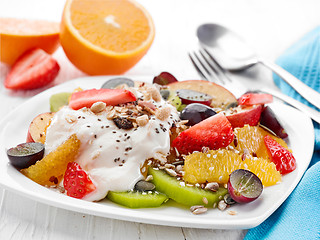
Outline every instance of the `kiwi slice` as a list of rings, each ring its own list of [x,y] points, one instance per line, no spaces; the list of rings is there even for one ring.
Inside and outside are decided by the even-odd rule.
[[[62,93],[58,93],[51,96],[49,102],[50,100],[50,111],[52,112],[56,112],[63,106],[68,105],[69,101],[69,97],[71,96],[71,93],[67,92],[60,92]]]
[[[109,191],[107,198],[113,202],[131,208],[149,208],[158,207],[163,203],[169,200],[167,196],[163,194],[158,192],[152,191],[143,192],[139,191],[117,192]]]
[[[209,190],[205,190],[197,187],[191,186],[187,186],[182,182],[178,181],[176,178],[172,177],[162,170],[156,170],[152,168],[149,168],[149,172],[153,177],[152,183],[156,186],[156,190],[165,194],[170,198],[175,201],[186,206],[203,205],[207,207],[214,207],[224,196],[229,191],[225,188],[219,188],[215,193]]]
[[[182,103],[180,98],[178,97],[180,96],[174,95],[170,95],[167,101],[172,105],[175,107],[176,107],[177,111],[179,109]]]

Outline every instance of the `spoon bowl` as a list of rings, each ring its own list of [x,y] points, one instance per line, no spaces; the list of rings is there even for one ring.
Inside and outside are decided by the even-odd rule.
[[[224,69],[233,70],[231,71],[243,70],[259,62],[255,53],[243,40],[240,36],[233,32],[223,26],[216,24],[204,24],[199,26],[197,30],[197,36],[201,44],[205,45],[205,46],[210,48],[210,51],[212,51],[214,56]]]
[[[319,93],[302,82],[294,76],[279,66],[271,62],[266,61],[258,57],[252,49],[237,34],[223,26],[212,23],[205,23],[207,24],[200,25],[197,30],[197,36],[201,45],[207,49],[207,50],[218,63],[224,68],[231,71],[238,71],[246,69],[258,63],[260,63],[271,70],[278,75],[285,81],[303,97],[320,110],[320,93]]]

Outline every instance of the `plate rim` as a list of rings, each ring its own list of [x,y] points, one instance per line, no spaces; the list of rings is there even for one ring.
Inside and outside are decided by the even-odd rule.
[[[183,222],[177,221],[177,217],[164,220],[157,219],[156,216],[152,217],[149,212],[143,219],[141,216],[134,216],[136,210],[132,211],[130,209],[117,205],[113,207],[124,210],[117,213],[112,213],[104,211],[98,211],[91,206],[100,203],[94,203],[86,202],[89,208],[80,208],[84,200],[75,199],[59,194],[64,202],[61,202],[44,196],[40,196],[23,188],[9,185],[3,181],[3,177],[0,177],[0,185],[5,189],[12,191],[21,195],[32,199],[41,203],[60,208],[77,212],[114,219],[136,222],[150,224],[157,224],[167,226],[215,229],[243,229],[255,227],[260,224],[279,208],[280,205],[284,202],[294,189],[302,178],[312,158],[314,147],[314,127],[311,119],[302,113],[292,107],[279,102],[275,104],[282,107],[295,111],[304,116],[309,125],[312,129],[311,137],[308,141],[313,143],[308,152],[308,162],[301,175],[294,185],[291,184],[288,192],[283,196],[284,200],[277,203],[275,209],[270,210],[259,216],[253,217],[248,220],[247,218],[244,224],[241,219],[237,220],[233,219],[233,223],[237,223],[235,225],[230,224],[230,220],[219,220],[220,223],[204,222],[199,218],[189,218],[193,220],[183,218]],[[56,92],[60,92],[66,88],[70,88],[74,85],[80,82],[80,86],[83,82],[90,81],[94,81],[98,82],[115,77],[128,77],[137,80],[150,81],[150,76],[130,76],[122,75],[120,76],[89,76],[77,78],[58,85],[48,89],[32,97],[8,113],[0,123],[0,127],[3,127],[10,117],[13,114],[20,108],[28,105],[36,98],[42,98],[42,96],[50,95]],[[4,129],[0,128],[0,141],[2,140]],[[74,201],[81,201],[80,204],[74,204]],[[129,211],[130,219],[128,219],[128,211]],[[41,185],[36,186],[43,188]],[[45,189],[52,193],[49,189]],[[111,207],[108,204],[107,207]],[[155,215],[152,212],[151,215]]]

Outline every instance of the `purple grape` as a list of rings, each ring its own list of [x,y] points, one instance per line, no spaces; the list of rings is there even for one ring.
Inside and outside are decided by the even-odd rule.
[[[30,142],[26,143],[23,143],[16,146],[7,150],[7,155],[12,165],[16,167],[21,169],[26,168],[34,164],[43,157],[44,153],[44,144],[37,142]]]
[[[182,104],[186,104],[186,105],[194,103],[198,103],[210,106],[212,101],[212,96],[209,95],[204,93],[188,89],[179,89],[181,90],[177,90],[177,94],[181,100],[182,102]]]
[[[113,89],[120,85],[125,84],[130,87],[134,87],[134,81],[128,78],[122,77],[116,77],[118,78],[114,78],[110,79],[104,83],[101,87],[101,88],[106,89]]]
[[[230,174],[228,184],[227,183],[229,193],[232,199],[237,202],[240,203],[247,203],[253,201],[258,198],[261,194],[263,190],[263,186],[261,180],[253,173],[247,170],[243,169],[239,169],[234,171]]]
[[[200,122],[205,119],[210,117],[216,114],[216,112],[211,108],[205,105],[197,103],[193,103],[188,105],[182,110],[180,117],[180,118],[184,120],[188,120],[188,121],[187,125],[192,126]]]

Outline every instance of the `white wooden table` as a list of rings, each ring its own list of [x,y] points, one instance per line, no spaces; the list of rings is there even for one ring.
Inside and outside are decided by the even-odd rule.
[[[130,76],[147,75],[153,76],[158,74],[162,71],[169,71],[181,80],[192,79],[199,79],[187,56],[187,51],[192,49],[195,44],[195,33],[197,25],[207,22],[213,22],[220,23],[235,30],[240,34],[253,46],[257,53],[271,60],[275,60],[283,51],[307,32],[319,24],[319,16],[320,2],[316,0],[293,0],[289,1],[269,0],[252,1],[252,0],[225,1],[215,0],[139,0],[153,16],[156,28],[156,38],[151,48],[145,57],[133,68],[126,74]],[[232,230],[210,230],[149,225],[103,218],[74,212],[57,208],[31,200],[27,198],[0,188],[0,239],[149,239],[242,239],[247,231],[239,229]],[[60,21],[64,0],[0,0],[0,17],[18,17],[46,19]],[[3,86],[3,82],[8,70],[7,66],[0,64],[0,114],[1,118],[11,110],[40,91],[32,91],[21,94],[8,91]],[[54,84],[58,84],[84,75],[69,62],[60,48],[54,55],[61,65],[61,71]],[[249,72],[249,76],[258,76],[258,84],[262,83],[272,86],[271,72],[256,67]],[[246,78],[242,78],[243,81],[253,81]]]

